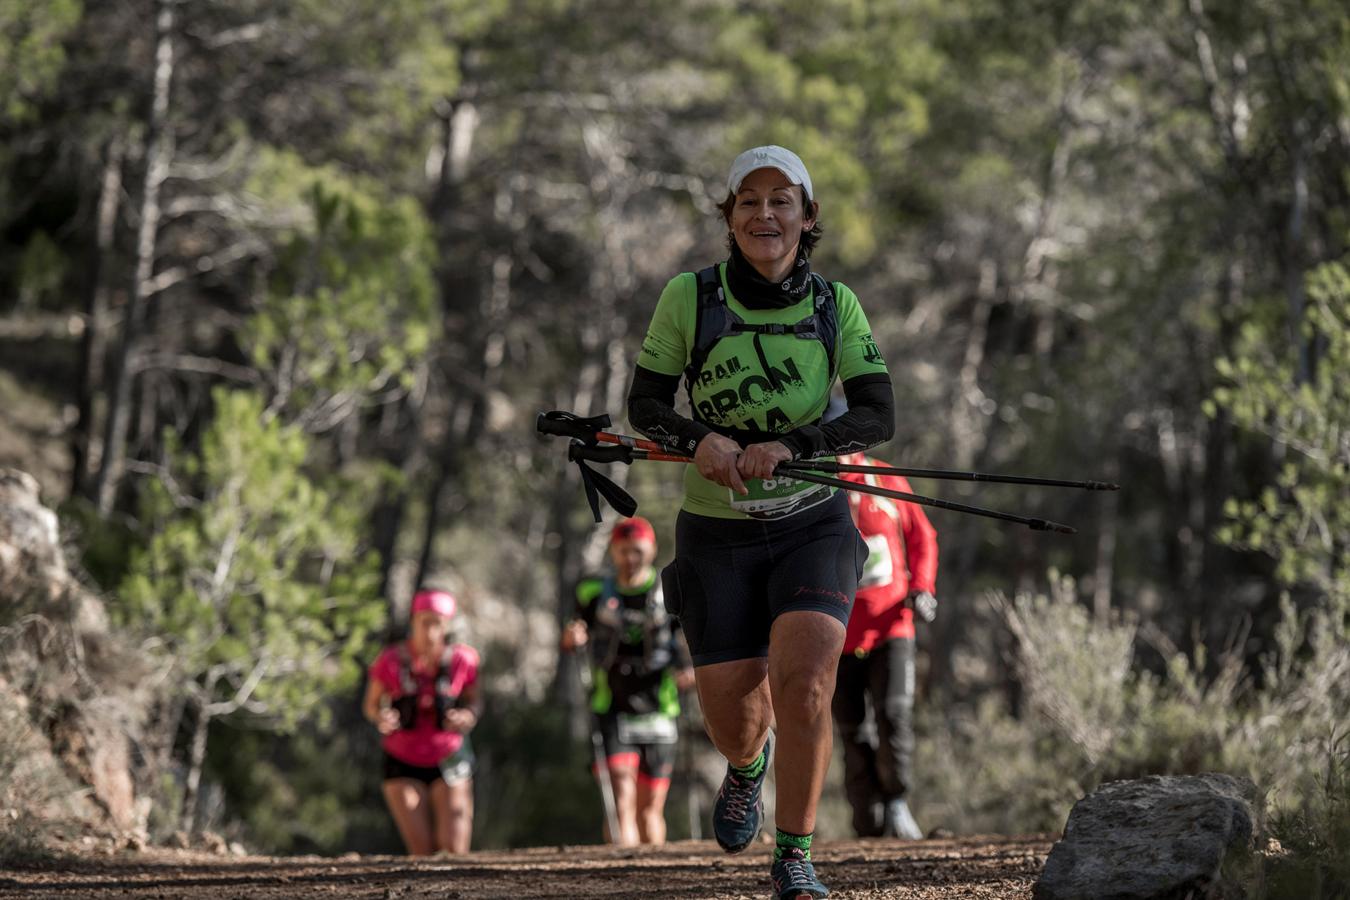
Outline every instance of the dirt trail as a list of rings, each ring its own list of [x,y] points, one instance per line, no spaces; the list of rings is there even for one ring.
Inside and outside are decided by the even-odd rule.
[[[768,897],[769,846],[760,846],[735,857],[722,854],[711,841],[682,841],[657,849],[627,850],[597,846],[478,852],[463,858],[435,857],[422,861],[387,856],[301,857],[242,857],[157,849],[111,857],[80,857],[40,870],[0,870],[0,900],[144,898],[162,900],[214,897],[242,900],[340,897],[344,900],[408,900],[460,898],[707,898],[713,900]],[[906,842],[883,840],[829,842],[817,852],[820,874],[836,898],[913,898],[917,900],[957,900],[961,898],[1028,898],[1051,845],[1047,838],[968,838]]]

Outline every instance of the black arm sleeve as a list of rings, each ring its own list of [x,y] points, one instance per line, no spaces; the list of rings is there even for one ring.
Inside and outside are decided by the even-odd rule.
[[[674,400],[681,376],[661,374],[638,365],[635,370],[634,379],[627,401],[628,420],[631,426],[649,438],[669,445],[677,451],[692,455],[698,444],[712,429],[707,426],[680,415],[674,407]]]
[[[842,416],[822,425],[811,425],[798,428],[778,438],[799,460],[860,451],[889,440],[894,435],[894,395],[889,376],[882,372],[854,377],[842,382],[849,409]]]

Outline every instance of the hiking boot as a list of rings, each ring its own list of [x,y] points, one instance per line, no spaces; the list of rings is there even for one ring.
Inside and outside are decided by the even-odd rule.
[[[908,840],[924,840],[924,834],[917,824],[904,798],[896,798],[886,802],[885,806],[883,836],[892,837]]]
[[[771,874],[772,882],[777,900],[799,900],[799,898],[823,898],[829,896],[829,889],[818,880],[811,862],[803,858],[795,856],[785,856],[773,863]]]
[[[745,849],[758,835],[763,814],[762,788],[770,764],[772,749],[772,734],[764,746],[765,766],[758,778],[752,779],[743,777],[735,773],[729,765],[713,806],[712,823],[714,835],[720,847],[730,853],[737,853]]]

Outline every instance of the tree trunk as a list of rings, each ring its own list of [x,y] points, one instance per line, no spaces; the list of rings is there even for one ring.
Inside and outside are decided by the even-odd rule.
[[[1094,570],[1093,603],[1094,617],[1098,623],[1106,623],[1109,618],[1112,600],[1115,554],[1119,529],[1119,512],[1120,502],[1119,491],[1108,491],[1100,500],[1100,522],[1096,546],[1096,561]],[[1102,474],[1105,480],[1115,482],[1119,480],[1120,466],[1119,455],[1109,460]]]
[[[453,238],[448,232],[448,219],[459,204],[462,184],[468,173],[468,167],[480,115],[473,103],[462,97],[444,101],[441,107],[442,140],[435,153],[440,164],[435,167],[437,183],[427,210],[428,217],[438,232],[438,243],[443,247],[453,244]],[[453,396],[446,412],[445,433],[435,461],[435,474],[429,491],[415,584],[420,585],[429,574],[433,563],[435,538],[444,512],[445,495],[460,466],[462,445],[466,437],[474,432],[482,413],[482,397]],[[475,269],[463,269],[455,273],[442,271],[438,279],[443,313],[448,316],[455,307],[457,297],[478,297],[481,287]],[[463,340],[464,335],[455,335],[454,340]]]
[[[980,281],[971,315],[964,356],[957,380],[957,396],[953,398],[952,425],[952,439],[954,468],[970,469],[974,459],[984,446],[984,419],[989,418],[982,408],[986,398],[979,384],[979,374],[985,354],[989,323],[998,284],[998,266],[994,260],[986,258],[981,262]]]
[[[113,242],[122,186],[122,168],[126,146],[120,137],[114,137],[106,147],[94,228],[94,239],[89,256],[85,303],[85,319],[77,381],[77,397],[78,419],[72,435],[72,496],[86,494],[93,473],[92,464],[95,397],[102,383],[106,345],[108,294],[106,269]]]
[[[102,459],[94,492],[99,512],[106,517],[112,510],[125,467],[126,437],[129,424],[133,357],[138,348],[146,293],[155,264],[156,242],[161,214],[160,194],[174,153],[174,142],[169,120],[171,86],[174,67],[174,0],[155,0],[156,50],[153,95],[146,137],[146,167],[143,181],[136,264],[123,320],[121,339],[114,365],[107,415]]]
[[[1204,469],[1200,502],[1203,517],[1199,527],[1203,540],[1196,593],[1199,600],[1197,616],[1201,640],[1220,639],[1219,629],[1232,623],[1233,615],[1225,608],[1231,574],[1226,559],[1226,551],[1214,536],[1227,518],[1223,508],[1233,484],[1233,424],[1229,411],[1221,405],[1209,423],[1205,441]],[[1238,244],[1234,244],[1234,253],[1220,286],[1220,321],[1218,354],[1229,356],[1237,337],[1237,329],[1234,319],[1243,288],[1243,268]],[[1211,667],[1219,662],[1219,653],[1207,654]]]
[[[424,394],[421,385],[425,383],[425,366],[421,366],[417,375],[418,386],[396,404],[389,417],[390,421],[379,428],[385,461],[400,470],[404,477],[404,485],[397,490],[384,492],[371,514],[372,545],[379,555],[380,594],[387,597],[390,577],[395,561],[399,537],[406,514],[409,500],[409,491],[406,485],[411,484],[421,439],[421,416]]]
[[[198,701],[189,756],[189,765],[186,777],[182,811],[183,830],[189,834],[193,833],[197,825],[197,809],[202,773],[206,756],[211,716],[206,712],[207,701],[204,697]]]

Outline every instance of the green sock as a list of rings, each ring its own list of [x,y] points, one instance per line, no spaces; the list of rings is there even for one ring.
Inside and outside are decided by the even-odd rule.
[[[811,846],[814,834],[799,835],[777,829],[776,834],[776,845],[774,853],[775,862],[786,856],[795,856],[810,862],[811,856]]]
[[[731,770],[742,777],[753,779],[758,779],[765,769],[767,762],[765,750],[762,748],[760,754],[750,763],[745,766],[730,766]]]

